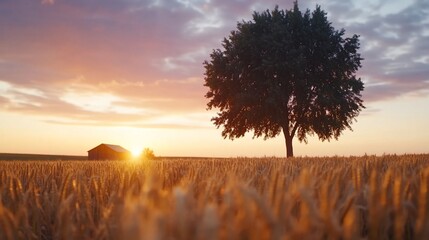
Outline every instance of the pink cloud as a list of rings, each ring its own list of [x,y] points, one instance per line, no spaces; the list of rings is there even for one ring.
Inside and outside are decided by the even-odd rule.
[[[44,4],[54,4],[55,2],[55,0],[42,0],[41,3]]]

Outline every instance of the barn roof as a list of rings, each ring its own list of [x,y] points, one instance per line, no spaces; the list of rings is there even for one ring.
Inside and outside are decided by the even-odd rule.
[[[96,147],[89,150],[90,151],[99,147],[102,145],[103,145],[117,152],[123,153],[124,152],[129,152],[129,151],[122,147],[118,145],[108,144],[103,144],[105,143],[101,144]]]

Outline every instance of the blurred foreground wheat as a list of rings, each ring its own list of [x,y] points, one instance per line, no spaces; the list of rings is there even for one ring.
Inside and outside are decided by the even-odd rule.
[[[397,156],[342,158],[246,159],[202,160],[188,159],[149,161],[138,163],[124,162],[44,161],[0,161],[0,239],[301,239],[429,239],[429,207],[428,203],[429,155],[405,155]]]

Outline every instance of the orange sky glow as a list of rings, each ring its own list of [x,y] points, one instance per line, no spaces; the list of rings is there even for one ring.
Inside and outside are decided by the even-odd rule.
[[[206,111],[203,61],[208,59],[212,49],[221,48],[220,44],[241,19],[250,19],[253,10],[261,11],[279,4],[280,8],[291,8],[293,1],[225,1],[154,1],[78,0],[74,1],[56,0],[6,0],[0,2],[0,152],[86,155],[86,151],[101,143],[117,144],[135,152],[148,147],[154,150],[155,155],[168,156],[212,156],[216,157],[257,156],[285,156],[284,136],[269,140],[253,139],[251,132],[243,138],[232,141],[222,138],[221,133],[210,121],[217,111]],[[322,142],[311,136],[307,145],[294,140],[295,156],[306,156],[421,153],[429,153],[429,56],[429,2],[420,0],[412,1],[351,1],[346,7],[341,0],[300,2],[300,9],[313,8],[320,3],[335,28],[346,28],[346,34],[360,34],[363,66],[358,75],[365,83],[363,98],[366,107],[352,126],[354,131],[345,131],[338,141]]]

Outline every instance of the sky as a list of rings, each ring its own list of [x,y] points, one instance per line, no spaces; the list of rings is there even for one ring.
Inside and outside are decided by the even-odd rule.
[[[235,157],[286,156],[283,135],[268,140],[252,139],[252,133],[233,141],[221,137],[222,128],[217,129],[210,120],[216,114],[216,110],[207,111],[205,95],[203,61],[208,59],[213,49],[221,48],[221,41],[235,29],[238,21],[251,20],[252,12],[272,9],[277,5],[283,9],[290,9],[294,2],[290,0],[194,0],[0,0],[0,152],[86,155],[86,151],[102,143],[118,144],[132,151],[150,148],[159,156],[196,156]],[[337,141],[320,142],[317,137],[310,137],[307,145],[294,140],[294,152],[296,156],[326,156],[341,155],[429,153],[429,0],[337,0],[299,1],[300,10],[314,10],[317,4],[328,13],[328,19],[336,29],[344,28],[347,36],[360,35],[362,67],[357,74],[364,82],[363,100],[365,107],[352,126],[353,131],[345,130]]]

